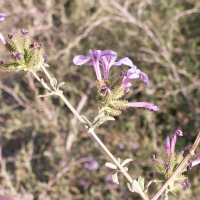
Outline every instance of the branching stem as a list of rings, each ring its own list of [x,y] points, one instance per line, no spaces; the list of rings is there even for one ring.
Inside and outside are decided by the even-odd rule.
[[[123,168],[120,164],[115,158],[112,154],[102,142],[98,137],[93,130],[90,130],[90,132],[88,132],[100,146],[104,151],[110,158],[115,164],[118,168],[132,185],[133,181],[134,183],[134,181],[131,177]],[[82,122],[87,130],[89,129],[88,125],[85,121],[77,112],[69,102],[64,95],[60,92],[58,95],[64,102],[69,108],[77,118],[80,122]],[[49,79],[50,81],[51,77],[50,75],[44,66],[42,66],[42,69],[43,71]],[[149,199],[143,192],[139,192],[139,195],[145,200],[149,200]],[[40,78],[36,75],[38,74],[34,73],[33,74],[39,82],[40,80]],[[140,187],[139,185],[138,187]]]

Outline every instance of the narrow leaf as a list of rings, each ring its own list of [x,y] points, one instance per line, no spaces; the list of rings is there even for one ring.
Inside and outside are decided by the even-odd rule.
[[[107,167],[111,169],[118,169],[116,165],[112,163],[108,162],[104,165]]]
[[[131,185],[132,186],[130,183],[127,183],[128,189],[132,192],[136,192],[132,189]]]
[[[128,163],[134,160],[132,159],[127,159],[123,161],[121,165],[122,167]]]
[[[57,89],[60,89],[58,88],[65,84],[65,82],[64,82],[62,82],[57,85]]]

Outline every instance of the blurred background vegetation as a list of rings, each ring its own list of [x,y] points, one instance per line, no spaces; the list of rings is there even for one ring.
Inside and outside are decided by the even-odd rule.
[[[132,102],[145,101],[153,103],[161,109],[157,112],[151,113],[145,108],[130,108],[113,122],[102,125],[96,132],[101,139],[114,155],[123,159],[132,158],[133,162],[129,166],[129,172],[133,179],[142,176],[146,178],[146,184],[149,180],[148,173],[155,170],[150,155],[155,154],[159,160],[165,152],[164,144],[166,136],[172,136],[176,129],[181,129],[185,137],[179,137],[176,146],[176,152],[187,151],[191,146],[200,129],[200,103],[199,99],[200,75],[199,65],[200,51],[200,1],[192,0],[55,0],[1,0],[0,5],[0,13],[6,13],[7,17],[0,25],[0,32],[7,38],[8,33],[19,35],[22,28],[30,31],[30,35],[35,41],[42,42],[48,57],[47,62],[50,66],[49,72],[60,81],[67,82],[63,87],[65,96],[80,113],[92,120],[98,111],[95,83],[96,77],[93,69],[86,64],[81,67],[72,64],[73,57],[79,54],[87,56],[89,49],[112,50],[118,53],[118,60],[124,57],[129,57],[137,67],[148,75],[151,85],[150,89],[139,79],[132,81],[133,85],[125,98]],[[0,71],[0,115],[1,153],[0,194],[20,196],[28,200],[73,199],[101,199],[123,200],[141,199],[138,195],[128,191],[125,178],[119,174],[120,185],[116,185],[109,181],[111,171],[104,166],[109,159],[100,152],[95,144],[88,136],[83,126],[75,119],[70,111],[58,97],[38,99],[37,95],[46,93],[40,84],[29,74],[25,77],[23,72],[10,72]],[[169,199],[199,199],[200,193],[200,166],[196,166],[187,174],[192,187],[175,195],[171,194]],[[112,67],[109,77],[114,77],[123,70],[127,70],[128,66]],[[9,62],[9,56],[0,43],[0,58],[4,63]],[[161,185],[151,184],[149,195],[152,196],[159,189]],[[93,169],[86,167],[96,160],[98,162]],[[196,156],[200,154],[200,148],[197,148]],[[45,78],[42,72],[38,72],[39,76]]]

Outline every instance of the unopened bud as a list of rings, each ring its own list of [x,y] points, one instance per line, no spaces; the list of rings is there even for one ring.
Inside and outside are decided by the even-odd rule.
[[[29,49],[30,47],[30,49],[38,46],[38,44],[37,43],[34,43],[30,44]]]
[[[126,72],[125,71],[121,71],[120,76],[123,78],[126,74]]]
[[[3,63],[3,61],[0,61],[0,65],[4,64]]]
[[[187,171],[191,171],[192,167],[192,163],[189,163],[187,167]]]
[[[29,31],[27,30],[21,29],[21,33],[24,35],[29,36]]]
[[[103,94],[105,94],[108,89],[107,85],[105,83],[103,86],[102,84],[102,89],[99,91]]]
[[[47,57],[47,55],[44,51],[43,53],[43,57],[46,61]]]
[[[170,163],[169,162],[165,162],[164,164],[167,168],[169,171],[170,167]]]
[[[8,38],[11,39],[15,38],[14,37],[14,35],[15,34],[12,33],[8,34]]]
[[[20,59],[21,61],[22,55],[21,57],[21,53],[16,52],[18,53],[13,52],[12,55],[13,57],[17,57],[19,61]]]
[[[189,188],[190,186],[188,179],[186,181],[182,183],[183,188]]]
[[[122,115],[124,112],[124,110],[122,109],[120,109]]]
[[[148,174],[150,178],[153,178],[153,172],[149,172],[149,174]]]

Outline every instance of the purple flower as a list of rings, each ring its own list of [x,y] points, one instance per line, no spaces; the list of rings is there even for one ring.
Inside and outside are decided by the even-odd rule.
[[[120,149],[124,149],[124,145],[121,143],[118,145]]]
[[[91,57],[87,57],[82,55],[78,55],[74,57],[73,62],[76,65],[81,65],[89,61],[89,66],[93,65],[97,78],[97,80],[101,80],[101,73],[99,64],[100,58],[103,65],[103,62],[106,67],[102,67],[109,71],[109,69],[106,69],[112,66],[109,64],[113,64],[115,62],[112,60],[108,61],[111,57],[116,57],[116,52],[110,50],[100,51],[102,50],[98,50],[92,51],[90,48],[89,53]],[[107,66],[106,64],[106,60],[102,57],[107,57],[108,58],[107,63]],[[104,61],[102,61],[102,58],[103,58]],[[106,73],[107,75],[107,70]],[[104,74],[105,76],[105,71]]]
[[[190,162],[187,166],[187,171],[191,171],[192,167],[192,163]]]
[[[108,88],[106,84],[105,83],[102,87],[101,91],[99,91],[103,94],[107,93],[106,92],[106,90],[109,94],[110,93],[110,89]]]
[[[80,182],[81,187],[82,186],[85,186],[86,184],[86,180],[82,179]]]
[[[100,60],[101,64],[99,64],[103,67],[104,75],[104,79],[108,79],[109,73],[110,68],[114,65],[116,66],[120,66],[122,64],[118,62],[115,62],[115,61],[117,57],[117,53],[113,51],[110,52],[112,52],[112,56],[102,56]]]
[[[0,41],[5,44],[6,44],[6,42],[2,34],[0,32]]]
[[[153,178],[153,174],[155,174],[153,172],[149,172],[148,174],[150,178]]]
[[[109,182],[110,181],[112,181],[112,177],[109,173],[107,176],[106,174],[105,180]]]
[[[182,184],[183,188],[189,188],[190,186],[188,179],[187,178],[186,182],[183,182]]]
[[[166,154],[170,154],[170,138],[168,137],[167,136],[165,146]]]
[[[169,162],[165,162],[164,165],[168,168],[166,169],[170,169],[170,163]]]
[[[151,155],[152,160],[156,162],[156,156],[155,155]]]
[[[147,108],[150,112],[157,111],[160,109],[156,106],[150,103],[146,102],[130,102],[132,103],[128,103],[129,107],[143,107]]]
[[[0,15],[0,21],[4,21],[6,14],[2,13]]]
[[[91,162],[90,161],[90,165],[88,169],[91,170],[97,170],[99,167],[99,165],[97,161],[95,160]]]
[[[84,168],[88,169],[89,167],[89,163],[87,162],[84,163]]]
[[[127,77],[128,76],[124,76],[122,83],[125,87],[126,93],[129,91],[129,88],[132,84],[129,82],[124,82],[124,80],[128,80]]]
[[[91,170],[89,171],[94,170],[95,170],[99,168],[99,165],[97,161],[95,160],[93,160],[89,162],[85,162],[84,165],[85,168]]]
[[[121,59],[118,62],[120,63],[131,67],[132,68],[128,70],[127,73],[127,77],[123,80],[122,84],[126,86],[127,84],[128,83],[133,79],[139,78],[140,75],[142,80],[144,83],[147,83],[147,86],[150,87],[150,83],[147,75],[139,70],[128,57],[126,57]]]
[[[197,159],[192,162],[192,167],[200,163],[200,155]]]
[[[132,148],[134,149],[138,149],[138,144],[134,143],[133,142]]]
[[[171,153],[174,153],[175,146],[177,138],[177,136],[183,136],[183,134],[181,130],[176,130],[172,138],[171,143]]]
[[[24,35],[30,36],[29,35],[29,31],[27,30],[21,29],[21,33]]]
[[[13,52],[12,55],[13,57],[17,57],[19,61],[20,59],[21,61],[22,55],[21,57],[21,53],[16,52],[18,53]]]

